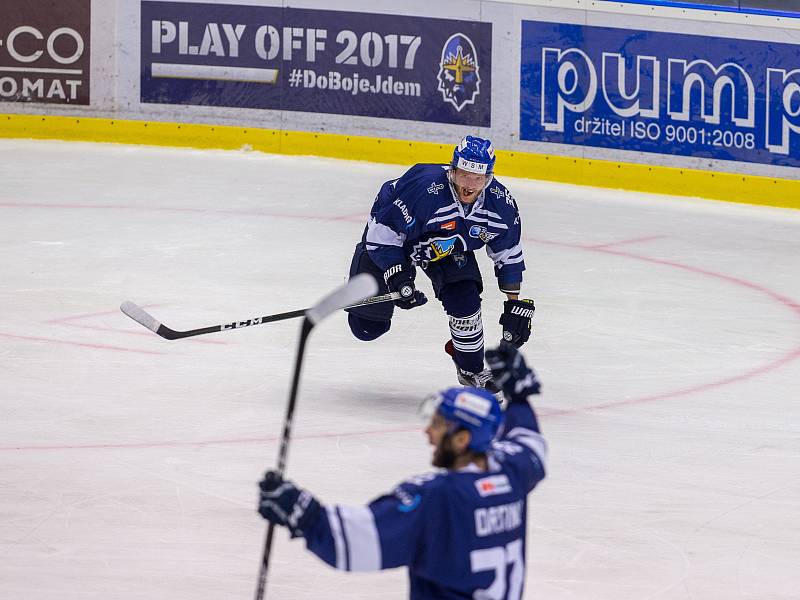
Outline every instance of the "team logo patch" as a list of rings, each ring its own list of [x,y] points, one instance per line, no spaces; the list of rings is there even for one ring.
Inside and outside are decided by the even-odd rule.
[[[490,233],[485,227],[477,225],[472,225],[469,231],[469,236],[474,238],[478,238],[485,243],[487,243],[495,238],[500,234],[496,233]]]
[[[482,478],[475,481],[475,486],[480,496],[484,497],[509,493],[512,492],[512,488],[506,475],[496,475],[488,477]]]
[[[445,223],[441,226],[442,229],[451,231],[456,229],[456,222],[457,221],[453,220]]]
[[[441,240],[432,240],[430,247],[433,253],[430,257],[431,262],[442,259],[452,253],[456,245],[456,238],[448,238]]]
[[[448,237],[438,237],[418,242],[414,247],[410,255],[411,262],[425,269],[429,263],[440,260],[456,252],[463,252],[466,248],[466,243],[464,239],[461,235],[456,234]]]
[[[453,105],[459,113],[468,104],[473,104],[480,91],[480,80],[478,58],[474,45],[470,38],[462,33],[457,33],[449,37],[443,47],[440,61],[438,78],[439,84],[438,89],[442,94],[443,100]]]

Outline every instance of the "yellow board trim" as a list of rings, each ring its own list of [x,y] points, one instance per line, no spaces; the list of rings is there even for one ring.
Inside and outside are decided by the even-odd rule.
[[[56,116],[0,114],[0,137],[68,140],[218,149],[250,149],[270,153],[309,155],[387,163],[410,164],[421,162],[441,162],[450,155],[453,145],[334,134],[275,130],[246,127]],[[614,188],[644,192],[696,197],[751,204],[800,209],[800,180],[795,180],[658,166],[498,150],[498,175],[553,181],[597,187]]]

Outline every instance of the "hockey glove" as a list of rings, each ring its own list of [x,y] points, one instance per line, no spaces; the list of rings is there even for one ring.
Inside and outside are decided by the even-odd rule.
[[[531,320],[534,314],[535,308],[533,300],[529,299],[521,300],[508,300],[504,302],[504,311],[500,318],[499,322],[502,326],[503,330],[502,336],[504,341],[511,342],[516,348],[520,347],[529,340],[531,333]]]
[[[384,279],[388,288],[392,292],[399,292],[401,297],[393,302],[400,308],[406,310],[425,304],[427,300],[426,296],[420,291],[416,290],[414,283],[415,271],[412,266],[405,264],[397,264],[386,270],[384,274]]]
[[[286,526],[290,531],[291,537],[302,537],[307,530],[318,518],[321,508],[320,503],[307,491],[299,488],[290,481],[285,481],[276,471],[268,471],[263,480],[259,482],[260,494],[258,511],[263,518],[277,525]]]
[[[540,385],[533,372],[526,364],[523,356],[512,343],[504,341],[495,349],[487,350],[485,356],[495,382],[501,388],[510,402],[526,400],[527,396],[539,393]]]

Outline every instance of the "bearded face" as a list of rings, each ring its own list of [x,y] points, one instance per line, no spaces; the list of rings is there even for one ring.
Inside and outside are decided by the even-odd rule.
[[[452,444],[452,434],[446,434],[440,439],[435,448],[432,460],[432,465],[438,468],[451,469],[454,465],[456,458],[456,454]]]

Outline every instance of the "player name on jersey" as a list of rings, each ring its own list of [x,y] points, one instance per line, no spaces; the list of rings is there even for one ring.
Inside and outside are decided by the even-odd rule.
[[[483,537],[508,531],[518,528],[522,525],[522,519],[523,501],[519,500],[514,502],[507,504],[485,508],[478,508],[474,512],[476,532],[479,537]]]

